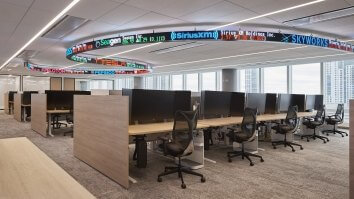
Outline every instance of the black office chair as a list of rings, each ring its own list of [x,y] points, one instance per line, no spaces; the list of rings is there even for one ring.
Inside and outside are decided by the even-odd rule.
[[[333,125],[333,130],[326,130],[322,131],[322,133],[326,133],[328,137],[329,133],[337,134],[335,133],[339,133],[343,138],[345,134],[347,136],[349,135],[345,132],[337,130],[337,126],[338,124],[342,124],[344,120],[344,104],[338,104],[337,109],[335,114],[327,117],[325,120],[327,124],[332,125]]]
[[[241,150],[242,151],[235,151],[227,152],[228,160],[230,162],[232,162],[232,158],[238,156],[242,156],[243,160],[245,156],[250,162],[250,166],[253,166],[254,164],[250,158],[250,156],[260,158],[260,162],[264,162],[262,156],[254,154],[247,152],[244,151],[244,143],[250,142],[254,141],[257,132],[256,130],[257,126],[256,122],[257,113],[257,109],[246,108],[244,111],[243,118],[241,126],[241,131],[236,133],[234,129],[230,129],[230,131],[227,135],[230,139],[231,141],[239,143],[242,145]]]
[[[177,167],[165,167],[165,172],[158,175],[158,182],[162,182],[162,176],[168,175],[170,174],[177,173],[180,178],[182,182],[181,187],[185,190],[186,186],[184,182],[182,173],[185,173],[195,175],[201,177],[201,181],[203,184],[206,180],[205,177],[201,174],[195,172],[188,168],[181,166],[181,158],[192,154],[194,150],[193,139],[193,132],[195,131],[197,124],[197,111],[177,111],[175,114],[173,131],[172,134],[172,140],[169,142],[164,142],[164,148],[165,154],[170,155],[178,159],[178,163]]]
[[[73,111],[74,110],[70,110],[70,114],[67,114],[66,116],[66,120],[67,124],[73,125],[74,124]],[[71,131],[64,132],[64,136],[68,135],[66,134],[71,134],[72,139],[73,138],[73,134],[74,134],[73,130],[69,130]]]
[[[287,146],[291,147],[293,152],[295,152],[295,150],[293,146],[299,146],[302,151],[303,149],[302,145],[295,143],[287,141],[287,134],[290,133],[295,133],[297,130],[299,126],[299,120],[297,116],[297,111],[296,113],[297,107],[295,106],[289,106],[286,118],[284,124],[279,124],[276,126],[275,126],[271,128],[277,132],[275,133],[283,134],[284,136],[284,140],[282,141],[273,141],[272,144],[273,148],[276,149],[276,146],[279,145],[284,145],[284,147],[288,147]]]
[[[316,116],[308,118],[304,118],[303,125],[305,125],[307,128],[312,129],[314,130],[313,134],[307,135],[302,135],[300,139],[307,138],[307,142],[309,142],[309,138],[313,138],[314,140],[317,138],[321,139],[324,143],[329,142],[329,138],[322,136],[316,134],[316,128],[319,126],[323,125],[325,120],[325,111],[324,107],[322,107],[318,110],[317,111]]]

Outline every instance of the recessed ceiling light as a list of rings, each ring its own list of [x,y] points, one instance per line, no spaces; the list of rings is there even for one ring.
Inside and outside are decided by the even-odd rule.
[[[46,25],[35,35],[23,46],[15,53],[4,63],[1,65],[0,70],[6,66],[9,62],[24,50],[33,42],[39,37],[47,30],[58,20],[67,12],[79,2],[81,0],[74,0],[66,7],[56,16]]]

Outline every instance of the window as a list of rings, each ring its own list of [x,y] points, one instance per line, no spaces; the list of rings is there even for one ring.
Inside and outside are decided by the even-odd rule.
[[[154,89],[154,77],[152,76],[146,76],[148,77],[144,77],[144,89]]]
[[[324,77],[323,81],[324,85],[324,102],[326,105],[326,109],[329,114],[333,114],[335,111],[338,103],[344,103],[345,110],[345,114],[344,119],[347,123],[349,119],[349,110],[348,106],[349,100],[354,98],[354,60],[350,61],[341,61],[327,62],[323,63],[324,67]]]
[[[199,77],[198,73],[193,73],[195,74],[187,74],[186,77],[186,90],[189,90],[193,92],[198,92],[199,90],[199,82],[198,75]]]
[[[247,69],[241,70],[239,71],[240,83],[240,90],[241,92],[256,93],[260,92],[260,90],[259,86],[260,82],[259,77],[260,77],[258,68],[253,68],[255,69]]]
[[[156,85],[158,90],[168,90],[170,89],[169,76],[170,75],[165,75],[163,76],[157,76],[156,79]]]
[[[48,77],[40,77],[24,76],[23,79],[23,91],[42,91],[49,90],[50,88],[50,78]]]
[[[183,90],[183,75],[172,75],[172,90]]]
[[[216,73],[214,72],[209,72],[205,73],[202,73],[202,90],[216,90]]]
[[[132,89],[134,86],[134,79],[132,78],[119,78],[121,79],[117,79],[115,82],[115,90],[122,90],[124,88],[128,89]]]
[[[280,66],[278,67],[267,67],[263,69],[264,83],[264,93],[287,93],[287,66]]]
[[[293,65],[292,68],[292,93],[301,94],[320,94],[321,92],[321,68],[320,63],[312,63],[314,64]]]
[[[91,80],[90,83],[90,90],[95,89],[101,89],[112,90],[113,88],[113,81],[111,80]]]
[[[3,103],[4,97],[4,93],[8,92],[9,91],[19,91],[20,89],[20,77],[16,76],[6,75],[0,75],[0,95],[1,93],[0,101],[0,107],[1,109],[5,108],[3,107],[4,101]]]
[[[88,79],[75,79],[75,90],[82,91],[88,91],[90,90],[89,85],[90,87],[90,80]]]

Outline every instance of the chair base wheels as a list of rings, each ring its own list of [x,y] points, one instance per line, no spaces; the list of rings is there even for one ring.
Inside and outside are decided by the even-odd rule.
[[[160,182],[162,182],[162,178],[160,177],[158,177],[157,181]]]
[[[182,183],[184,184],[181,184],[181,188],[184,189],[186,188],[186,184]]]
[[[204,183],[206,182],[206,178],[204,176],[201,178],[201,182]]]
[[[255,154],[247,152],[241,151],[232,151],[227,153],[228,161],[229,162],[231,163],[232,162],[232,158],[234,157],[241,156],[243,160],[245,158],[250,161],[250,166],[254,166],[254,164],[250,157],[255,157],[260,158],[260,161],[263,162],[264,162],[264,160],[262,156]]]
[[[284,147],[290,146],[289,147],[293,150],[291,151],[295,152],[295,150],[293,146],[299,146],[301,151],[302,149],[303,151],[303,149],[302,145],[295,143],[291,142],[284,140],[286,141],[276,141],[272,142],[273,149],[276,149],[276,146],[279,145],[284,145]]]

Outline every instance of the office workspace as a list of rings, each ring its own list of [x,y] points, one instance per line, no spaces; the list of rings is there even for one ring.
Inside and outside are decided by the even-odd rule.
[[[351,102],[354,98],[354,69],[353,0],[201,0],[193,1],[163,0],[76,0],[58,1],[0,0],[0,115],[0,175],[0,198],[173,198],[245,198],[249,199],[278,198],[354,198],[354,184],[353,127]]]

